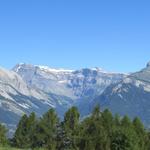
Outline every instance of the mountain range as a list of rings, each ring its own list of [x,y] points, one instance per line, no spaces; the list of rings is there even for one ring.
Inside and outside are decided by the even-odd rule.
[[[105,71],[100,68],[86,68],[78,70],[73,70],[55,69],[45,66],[34,65],[22,63],[18,64],[11,70],[0,68],[0,122],[4,123],[10,130],[10,134],[13,133],[19,119],[24,113],[29,114],[34,111],[39,117],[50,108],[54,108],[57,112],[61,119],[65,111],[71,106],[76,105],[79,109],[82,115],[83,116],[88,115],[96,104],[100,104],[102,109],[109,108],[114,114],[118,113],[121,115],[127,114],[132,118],[136,116],[139,116],[147,127],[149,127],[150,123],[150,63],[148,63],[146,67],[140,71],[135,73],[127,74],[109,72]]]

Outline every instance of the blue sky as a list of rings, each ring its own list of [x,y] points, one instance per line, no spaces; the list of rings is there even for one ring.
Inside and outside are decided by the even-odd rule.
[[[126,72],[136,71],[144,67],[146,63],[150,60],[150,1],[139,0],[70,0],[6,0],[4,1],[0,0],[0,65],[7,68],[12,68],[17,63],[22,62],[46,65],[57,68],[77,69],[85,67],[101,67],[109,71]]]

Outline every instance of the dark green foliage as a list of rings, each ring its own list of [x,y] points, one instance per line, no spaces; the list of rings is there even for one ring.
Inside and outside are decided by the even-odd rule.
[[[111,147],[112,150],[132,150],[132,148],[129,137],[121,130],[116,130],[113,134],[112,136]]]
[[[64,125],[65,129],[71,132],[73,131],[78,127],[80,114],[79,113],[77,108],[75,107],[73,107],[69,109],[66,113],[64,117]]]
[[[7,143],[7,139],[6,137],[7,129],[5,128],[6,127],[0,124],[0,145],[6,145]]]
[[[23,115],[19,123],[16,131],[14,137],[14,145],[21,148],[25,146],[27,142],[28,138],[27,135],[28,137],[27,132],[27,124],[28,118],[26,114],[24,115]]]
[[[100,111],[100,107],[97,105],[90,116],[87,117],[81,121],[80,119],[80,115],[76,107],[72,107],[65,113],[64,120],[60,122],[55,111],[52,108],[39,119],[38,120],[33,112],[30,116],[24,115],[19,122],[18,127],[14,136],[13,141],[14,145],[21,148],[42,148],[50,150],[150,150],[150,134],[144,127],[141,121],[137,117],[132,122],[128,116],[125,116],[122,118],[118,115],[113,116],[111,112],[107,109],[102,112]],[[5,137],[4,132],[2,137]],[[1,132],[1,125],[0,130]]]
[[[43,115],[43,116],[39,121],[38,125],[36,126],[36,130],[35,130],[36,132],[34,144],[35,147],[42,147],[52,150],[50,149],[55,150],[56,148],[56,146],[57,126],[59,122],[57,121],[59,121],[56,113],[53,109],[50,109],[48,112]]]
[[[79,119],[80,115],[77,108],[75,107],[71,107],[65,114],[63,124],[63,128],[66,135],[66,137],[67,141],[65,141],[65,145],[67,144],[69,149],[77,149],[77,145],[78,133],[79,123]]]
[[[27,115],[23,115],[19,123],[16,131],[14,137],[13,142],[14,140],[14,145],[18,147],[25,148],[33,147],[32,146],[32,141],[34,140],[34,136],[36,123],[36,117],[34,113],[31,113],[29,117]]]
[[[112,130],[115,125],[114,124],[114,120],[111,112],[107,109],[106,110],[105,109],[103,113],[102,111],[102,124],[105,129],[105,131],[106,129],[110,137],[112,134]]]
[[[150,139],[148,136],[149,136],[146,132],[142,123],[139,118],[136,117],[133,121],[133,126],[137,136],[138,136],[139,141],[138,142],[139,146],[140,144],[141,150],[143,150],[147,149],[147,148],[150,143],[150,142],[146,142]]]
[[[56,149],[60,150],[69,149],[71,145],[71,141],[67,134],[67,133],[64,128],[63,122],[61,123],[57,126],[57,138],[56,136],[57,145]]]
[[[108,134],[104,126],[103,125],[102,112],[101,114],[99,106],[96,106],[92,113],[90,117],[87,118],[81,122],[81,138],[80,142],[79,147],[81,150],[107,150],[107,147],[109,147],[109,143],[110,141],[108,137]]]

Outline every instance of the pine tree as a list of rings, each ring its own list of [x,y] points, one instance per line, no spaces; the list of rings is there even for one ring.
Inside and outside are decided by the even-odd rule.
[[[95,120],[99,120],[101,118],[101,114],[100,107],[99,105],[96,105],[92,112],[92,118]]]
[[[111,144],[112,150],[120,149],[123,150],[140,150],[138,143],[138,139],[139,140],[137,135],[134,129],[131,121],[128,116],[124,116],[121,121],[121,123],[118,127],[117,125],[113,131],[113,134],[111,140]]]
[[[113,116],[114,120],[114,125],[118,127],[121,125],[121,116],[120,118],[119,114],[115,114],[114,118]]]
[[[7,137],[6,136],[7,130],[5,126],[1,124],[0,125],[0,145],[6,145],[8,141],[7,142]]]
[[[36,144],[39,147],[44,147],[50,150],[55,150],[56,148],[56,144],[57,144],[56,140],[57,134],[56,136],[57,130],[57,126],[59,122],[59,120],[55,111],[53,110],[55,109],[50,109],[48,112],[43,115],[43,116],[40,120],[36,128],[36,133],[37,133],[35,138]]]
[[[35,126],[36,126],[36,117],[34,113],[31,113],[29,117],[26,114],[22,116],[22,117],[19,123],[13,139],[14,141],[15,146],[22,148],[27,148],[32,147],[32,144],[34,140],[33,138]]]
[[[131,144],[129,139],[127,135],[121,130],[116,130],[113,134],[111,144],[111,150],[132,150]]]
[[[134,128],[136,132],[138,135],[139,136],[143,136],[145,134],[145,130],[143,125],[139,118],[137,116],[135,119],[134,117],[133,124]]]
[[[144,126],[138,117],[137,117],[135,118],[134,118],[133,122],[133,126],[139,140],[138,145],[139,143],[140,150],[145,150],[146,145],[147,147],[147,142],[144,141],[147,141],[147,137],[148,138],[144,128]]]
[[[26,147],[27,141],[28,141],[27,132],[27,124],[28,118],[26,114],[24,114],[20,120],[18,125],[17,128],[16,133],[15,131],[14,140],[13,138],[15,146],[22,148]]]
[[[90,116],[82,121],[81,126],[81,140],[79,146],[81,150],[109,150],[109,146],[110,141],[108,135],[108,134],[103,125],[102,118],[102,113],[100,111],[100,107],[97,105],[94,109],[91,115],[92,116]]]
[[[125,128],[130,128],[132,125],[132,123],[129,117],[125,115],[122,119],[121,122],[121,126]]]
[[[78,133],[79,121],[80,115],[77,108],[75,107],[71,107],[65,114],[64,118],[64,122],[63,123],[64,129],[66,133],[68,141],[69,145],[68,143],[70,149],[76,149],[76,147],[78,139]]]
[[[27,146],[32,148],[35,147],[35,142],[34,144],[35,140],[36,130],[35,132],[37,124],[37,119],[35,114],[33,111],[28,118],[27,124],[27,128],[28,132],[27,130],[28,140],[29,140],[27,145],[29,145]]]
[[[55,149],[60,150],[70,150],[72,143],[71,144],[72,140],[71,142],[70,138],[67,133],[64,127],[64,123],[62,121],[57,127],[57,139],[56,137],[57,144],[57,148]]]
[[[78,127],[80,114],[79,113],[77,108],[76,107],[72,107],[65,113],[64,120],[64,124],[66,129],[69,130],[73,131]]]
[[[112,137],[112,129],[114,126],[114,120],[111,112],[107,109],[105,109],[102,113],[102,122],[104,127],[107,131],[110,137],[111,135]]]

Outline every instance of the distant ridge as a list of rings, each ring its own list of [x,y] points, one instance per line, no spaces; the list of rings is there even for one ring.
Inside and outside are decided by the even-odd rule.
[[[85,68],[78,70],[57,69],[51,68],[47,66],[35,65],[23,63],[19,63],[11,70],[4,69],[0,69],[0,113],[2,114],[0,117],[0,121],[6,124],[9,128],[14,130],[17,123],[22,114],[28,114],[34,111],[39,117],[46,111],[50,108],[55,108],[60,117],[63,117],[64,112],[73,105],[76,105],[79,109],[82,117],[89,114],[94,106],[99,103],[102,109],[108,108],[114,113],[118,113],[121,115],[128,114],[132,118],[136,116],[140,117],[146,126],[149,126],[150,122],[149,123],[150,118],[149,114],[150,108],[150,68],[149,62],[146,67],[140,71],[130,74],[114,73],[105,71],[100,68]]]

